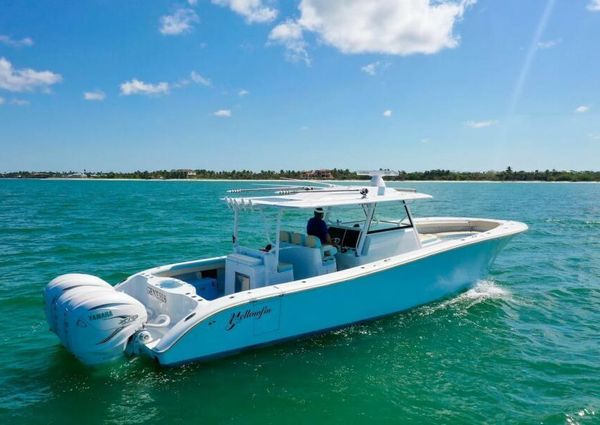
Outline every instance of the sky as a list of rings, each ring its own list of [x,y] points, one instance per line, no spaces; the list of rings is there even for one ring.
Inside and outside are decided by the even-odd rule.
[[[188,168],[221,170],[244,169],[319,169],[323,168],[484,171],[506,168],[600,170],[600,0],[142,0],[34,1],[0,0],[0,171],[122,171]]]

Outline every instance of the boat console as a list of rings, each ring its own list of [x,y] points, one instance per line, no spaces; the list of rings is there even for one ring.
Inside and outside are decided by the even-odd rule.
[[[359,239],[360,235],[360,226],[357,224],[353,226],[344,226],[340,224],[329,226],[329,233],[333,241],[337,241],[338,246],[341,248],[341,252],[345,252],[349,250],[355,250],[358,244]]]
[[[336,241],[340,249],[336,257],[338,270],[342,270],[346,269],[393,256],[420,248],[420,241],[417,231],[410,225],[403,225],[399,224],[393,227],[381,228],[373,228],[368,231],[361,249],[359,245],[361,234],[360,226],[352,225],[335,224],[329,227],[329,233],[333,240]]]

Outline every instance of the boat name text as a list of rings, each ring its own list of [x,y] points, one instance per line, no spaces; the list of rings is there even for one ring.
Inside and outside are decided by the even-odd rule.
[[[269,314],[272,310],[267,306],[263,306],[262,309],[253,311],[249,309],[244,311],[240,311],[236,313],[232,313],[230,318],[228,322],[227,321],[227,326],[226,330],[229,331],[233,329],[237,324],[246,319],[251,318],[258,320],[265,315]]]
[[[147,290],[148,294],[154,297],[165,304],[167,301],[166,295],[162,292],[148,285]]]

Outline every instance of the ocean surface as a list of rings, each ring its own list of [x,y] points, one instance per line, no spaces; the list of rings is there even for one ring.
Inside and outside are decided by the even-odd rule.
[[[0,424],[244,424],[477,423],[600,424],[600,184],[566,184],[402,183],[434,196],[432,200],[416,202],[412,205],[414,216],[471,216],[520,220],[531,226],[528,232],[513,239],[496,261],[487,280],[476,282],[472,290],[411,311],[322,335],[255,350],[222,360],[163,369],[142,358],[129,359],[99,368],[85,368],[60,345],[56,336],[48,331],[43,312],[42,289],[54,276],[70,272],[93,273],[114,284],[137,271],[158,265],[227,253],[230,248],[231,215],[220,199],[228,188],[252,186],[243,182],[92,181],[0,180]],[[261,227],[257,222],[249,238],[260,236]]]

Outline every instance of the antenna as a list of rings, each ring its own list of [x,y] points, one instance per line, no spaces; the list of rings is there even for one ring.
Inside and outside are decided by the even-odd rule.
[[[385,193],[385,189],[386,185],[383,179],[384,176],[397,176],[400,174],[396,171],[394,171],[387,169],[385,170],[370,170],[372,171],[365,170],[361,171],[357,171],[357,175],[366,175],[371,177],[371,186],[374,186],[378,188],[378,195],[382,195]]]

